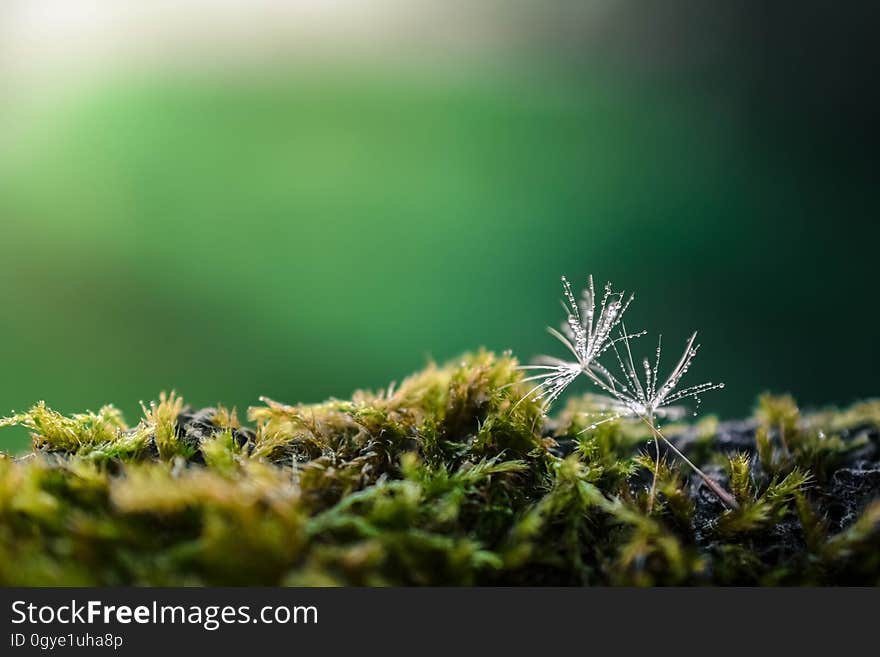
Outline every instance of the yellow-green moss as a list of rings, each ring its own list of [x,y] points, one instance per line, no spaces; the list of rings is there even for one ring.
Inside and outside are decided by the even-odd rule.
[[[526,399],[514,358],[481,352],[441,367],[432,365],[390,390],[356,393],[352,399],[292,406],[266,399],[248,412],[249,429],[227,408],[192,411],[174,393],[145,408],[143,418],[130,428],[113,407],[65,418],[41,403],[0,423],[24,425],[33,433],[34,452],[24,457],[0,456],[0,584],[362,584],[880,584],[880,505],[875,484],[860,474],[878,468],[879,403],[803,415],[791,398],[762,397],[748,437],[732,447],[717,439],[725,426],[712,419],[665,429],[691,457],[730,487],[741,507],[729,512],[675,460],[661,460],[657,502],[649,514],[646,489],[654,463],[644,424],[619,420],[589,428],[590,398],[572,399],[556,418],[544,418],[538,405]]]

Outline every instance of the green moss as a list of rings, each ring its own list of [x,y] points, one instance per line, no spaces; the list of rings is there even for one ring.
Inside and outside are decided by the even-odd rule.
[[[879,404],[871,401],[843,410],[803,414],[791,398],[761,397],[752,433],[733,448],[716,439],[725,426],[713,418],[665,429],[689,455],[731,489],[741,508],[727,511],[676,459],[661,458],[655,504],[649,512],[647,490],[654,466],[647,426],[623,420],[593,425],[594,399],[572,398],[557,417],[544,418],[537,403],[519,398],[525,392],[513,357],[480,352],[444,366],[431,365],[394,388],[313,405],[290,406],[267,399],[247,412],[252,429],[241,425],[234,410],[219,408],[192,412],[177,395],[161,396],[131,429],[113,407],[65,418],[42,403],[1,423],[26,426],[33,435],[33,452],[25,457],[0,456],[0,584],[307,584],[405,585],[494,584],[880,584],[880,501],[870,473],[878,468]]]

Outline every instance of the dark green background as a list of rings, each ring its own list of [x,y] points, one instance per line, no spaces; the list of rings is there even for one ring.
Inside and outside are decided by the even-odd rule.
[[[0,411],[21,410],[40,398],[67,413],[113,401],[134,418],[138,403],[173,387],[196,405],[222,402],[245,407],[263,394],[289,402],[318,400],[398,380],[431,357],[442,360],[474,348],[511,349],[523,360],[557,347],[543,327],[561,321],[559,275],[581,282],[589,272],[638,293],[630,325],[663,333],[670,349],[678,349],[690,330],[700,328],[703,345],[692,379],[725,380],[727,388],[704,398],[704,408],[732,416],[746,413],[761,390],[790,391],[809,406],[876,395],[876,189],[870,149],[861,138],[866,101],[858,87],[832,88],[801,70],[821,60],[738,63],[736,46],[727,58],[695,68],[674,63],[659,74],[635,66],[530,60],[529,65],[444,67],[344,66],[305,73],[296,67],[257,74],[116,76],[36,101],[4,103],[0,187],[3,254],[0,260]],[[25,444],[24,432],[4,431],[0,445],[14,450]]]

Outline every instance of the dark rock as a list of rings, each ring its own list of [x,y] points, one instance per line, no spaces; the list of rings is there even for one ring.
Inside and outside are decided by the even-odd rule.
[[[865,434],[872,442],[876,442],[880,441],[880,428],[870,423],[863,422],[844,429],[840,432],[842,437],[845,439],[853,439]]]
[[[690,474],[689,485],[690,496],[694,503],[694,522],[698,539],[726,509],[724,505],[696,473]],[[705,464],[702,468],[705,474],[725,489],[729,489],[729,481],[726,471],[723,467],[712,464]]]
[[[247,449],[248,453],[254,449],[256,434],[253,429],[245,427],[237,428],[222,426],[213,423],[218,411],[212,407],[207,407],[194,411],[189,407],[185,407],[178,415],[175,430],[182,442],[195,451],[192,461],[196,463],[204,463],[204,458],[200,448],[201,442],[227,430],[231,430],[233,438],[239,447]]]
[[[832,476],[825,494],[827,513],[836,530],[844,529],[852,523],[860,514],[866,505],[873,499],[880,497],[880,463],[859,462],[853,467],[838,469]]]
[[[555,444],[547,448],[555,456],[561,458],[565,458],[574,452],[577,448],[578,442],[575,438],[565,437],[559,437],[553,440]]]
[[[743,420],[727,421],[719,424],[717,433],[712,439],[711,445],[713,450],[718,450],[730,454],[738,452],[754,453],[756,449],[755,434],[758,426],[755,420]],[[694,447],[702,440],[698,427],[689,426],[680,433],[670,436],[670,440],[680,449],[686,452]]]
[[[756,447],[755,436],[758,424],[755,420],[745,420],[724,422],[719,425],[717,434],[713,441],[713,447],[722,451],[730,453],[735,452],[746,452],[751,453],[755,451]]]
[[[232,432],[233,438],[238,446],[242,448],[248,447],[248,454],[255,444],[256,433],[252,428],[242,427],[233,430]]]

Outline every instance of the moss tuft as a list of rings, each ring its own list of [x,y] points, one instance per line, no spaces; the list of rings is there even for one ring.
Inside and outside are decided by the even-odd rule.
[[[479,352],[442,366],[431,365],[394,387],[312,405],[289,405],[267,399],[247,412],[249,427],[241,424],[234,408],[191,409],[174,392],[145,407],[142,418],[130,427],[114,407],[66,417],[41,404],[0,422],[30,429],[34,450],[24,457],[0,456],[0,583],[5,585],[182,584],[392,585],[695,584],[879,584],[880,568],[880,403],[871,400],[845,409],[802,413],[790,397],[761,396],[754,419],[730,424],[711,418],[665,428],[669,438],[709,475],[730,488],[740,508],[727,511],[698,478],[661,450],[656,501],[651,506],[648,491],[657,455],[644,422],[620,420],[594,424],[594,401],[588,396],[572,399],[556,417],[544,418],[538,404],[522,397],[527,388],[512,356]]]

